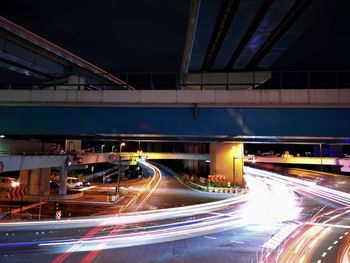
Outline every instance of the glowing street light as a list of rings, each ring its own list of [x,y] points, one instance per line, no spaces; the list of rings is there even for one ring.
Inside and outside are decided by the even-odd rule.
[[[119,155],[119,168],[118,179],[116,191],[116,195],[120,196],[119,195],[120,182],[121,166],[121,155],[122,147],[126,145],[123,141],[121,144],[120,142]]]
[[[121,152],[122,148],[122,147],[126,145],[123,141],[120,145],[120,151],[118,152]]]

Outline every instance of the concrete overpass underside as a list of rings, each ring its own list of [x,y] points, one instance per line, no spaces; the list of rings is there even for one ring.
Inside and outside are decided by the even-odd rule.
[[[350,91],[346,89],[319,90],[305,89],[303,90],[267,90],[215,91],[73,91],[48,91],[22,90],[18,91],[4,90],[0,91],[0,133],[7,135],[57,136],[86,137],[93,136],[149,140],[206,141],[250,141],[261,142],[265,141],[278,142],[288,141],[299,142],[337,141],[344,143],[350,142],[350,124],[347,120],[350,112]]]

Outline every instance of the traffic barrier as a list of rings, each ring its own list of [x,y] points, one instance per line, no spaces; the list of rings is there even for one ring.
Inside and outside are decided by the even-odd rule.
[[[10,192],[10,198],[23,197],[25,195],[27,195],[27,191],[28,189],[27,185],[20,185],[20,186],[12,188]]]
[[[222,183],[226,182],[226,176],[220,175],[209,175],[208,178],[209,182],[217,182]]]

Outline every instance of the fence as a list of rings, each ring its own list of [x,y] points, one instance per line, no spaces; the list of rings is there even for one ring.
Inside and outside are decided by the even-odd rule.
[[[186,89],[283,89],[308,88],[312,89],[329,88],[350,88],[350,71],[275,71],[269,72],[269,77],[263,81],[257,77],[263,72],[256,71],[254,72],[216,72],[207,73],[209,72],[190,73],[198,76],[195,82],[189,81],[183,74],[171,72],[151,73],[112,73],[126,84],[115,84],[103,78],[103,75],[98,75],[94,78],[90,76],[80,74],[76,76],[69,75],[55,74],[50,77],[43,79],[34,78],[33,76],[26,76],[14,73],[0,74],[0,89],[75,89],[96,90],[101,89],[105,90],[112,89],[127,89],[134,88],[140,90],[163,90]],[[243,82],[242,79],[234,77],[223,77],[216,81],[206,81],[204,77],[208,74],[227,74],[245,74],[250,74],[252,75]]]

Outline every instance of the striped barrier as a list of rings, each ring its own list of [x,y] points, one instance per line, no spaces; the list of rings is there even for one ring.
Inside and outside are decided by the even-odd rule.
[[[11,198],[15,198],[21,196],[27,195],[27,191],[28,189],[27,185],[20,185],[20,186],[12,188],[10,192],[10,196]]]
[[[214,182],[221,183],[226,182],[226,176],[220,175],[209,175],[208,178],[209,182]]]

